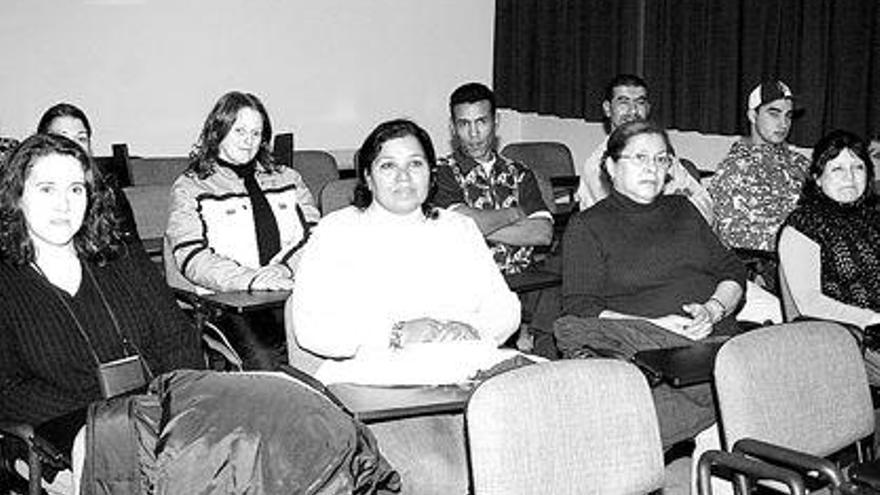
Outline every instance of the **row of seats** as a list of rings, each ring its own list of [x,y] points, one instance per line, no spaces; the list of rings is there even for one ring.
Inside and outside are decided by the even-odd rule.
[[[170,186],[189,164],[189,157],[147,157],[129,156],[127,144],[113,144],[113,156],[98,158],[99,166],[120,184],[133,210],[139,233],[151,255],[158,255],[168,216]],[[277,161],[292,167],[300,173],[323,215],[351,204],[356,179],[352,169],[340,169],[333,154],[322,150],[293,150],[293,134],[283,133],[274,137],[274,154]],[[501,154],[530,165],[535,171],[542,194],[553,214],[563,205],[574,206],[573,195],[577,184],[571,152],[566,145],[556,142],[524,142],[507,144]]]
[[[649,493],[664,487],[664,466],[656,415],[647,382],[635,366],[618,360],[592,359],[555,361],[521,368],[487,380],[474,391],[467,408],[466,421],[475,492],[479,495],[515,493]],[[855,443],[859,460],[866,460],[875,423],[866,374],[856,342],[842,326],[828,322],[804,322],[772,326],[737,336],[722,346],[713,367],[724,451],[711,451],[700,459],[699,493],[709,493],[709,477],[729,469],[749,475],[736,481],[773,479],[789,484],[790,493],[804,493],[805,486],[813,490],[817,484],[831,484],[839,493],[854,489],[834,462],[824,459]],[[864,482],[866,470],[863,464],[851,469],[851,476]]]

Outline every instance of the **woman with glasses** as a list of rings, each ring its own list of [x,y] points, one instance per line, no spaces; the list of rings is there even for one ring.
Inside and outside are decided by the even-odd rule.
[[[602,176],[609,186],[610,195],[571,220],[564,237],[563,258],[563,317],[554,324],[558,346],[564,357],[580,357],[605,352],[628,357],[643,349],[685,346],[712,336],[734,334],[737,330],[733,315],[743,293],[746,271],[735,255],[721,244],[696,208],[683,196],[661,194],[674,156],[666,131],[650,122],[638,121],[621,125],[610,135],[603,161]],[[666,447],[690,437],[715,421],[711,392],[708,384],[676,390],[663,386],[654,388],[663,443]]]

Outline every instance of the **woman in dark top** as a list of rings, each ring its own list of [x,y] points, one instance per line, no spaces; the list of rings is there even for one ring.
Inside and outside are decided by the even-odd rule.
[[[88,404],[102,397],[95,374],[96,359],[103,363],[139,352],[155,375],[178,368],[202,368],[198,334],[177,308],[156,269],[142,251],[123,242],[118,232],[118,218],[113,214],[114,198],[92,166],[86,151],[67,138],[39,134],[22,144],[10,157],[7,165],[2,169],[0,191],[0,294],[0,420],[20,421],[38,424],[73,413],[74,417],[51,438],[67,448],[83,422]],[[120,331],[132,344],[123,347]]]
[[[875,177],[867,146],[857,135],[837,129],[820,139],[814,148],[809,174],[797,207],[788,217],[780,233],[778,246],[781,269],[795,307],[800,315],[842,322],[861,329],[880,324],[880,213],[877,209],[877,197],[872,187]],[[868,349],[864,355],[869,378],[872,384],[880,384],[880,353],[875,349]]]
[[[701,215],[685,197],[661,194],[673,154],[666,132],[652,123],[640,121],[622,125],[610,136],[601,173],[610,186],[610,196],[573,218],[566,231],[563,248],[563,318],[557,321],[555,331],[559,347],[565,357],[574,357],[589,354],[591,350],[610,351],[630,357],[638,350],[688,345],[711,335],[728,335],[736,332],[733,313],[742,296],[746,272],[736,257],[723,247]],[[660,385],[655,391],[664,445],[668,445],[691,436],[715,421],[709,386],[693,387],[677,391]]]
[[[85,150],[64,136],[37,134],[18,146],[0,172],[0,329],[0,423],[32,423],[51,442],[67,451],[74,445],[74,483],[83,460],[73,439],[85,422],[89,405],[110,405],[132,400],[114,409],[123,415],[104,422],[93,421],[95,428],[139,423],[126,434],[88,436],[85,447],[89,459],[101,456],[86,481],[97,483],[130,475],[163,493],[206,493],[212,489],[225,493],[323,493],[332,490],[366,493],[396,485],[396,475],[379,455],[367,432],[320,393],[283,374],[214,373],[196,370],[204,367],[196,331],[173,300],[158,271],[138,245],[121,241],[116,216],[111,211],[114,200]],[[144,379],[130,389],[107,390],[101,365],[123,358],[143,361]],[[139,449],[151,450],[148,456],[118,454]],[[156,397],[153,409],[138,409],[149,397]],[[153,375],[148,394],[137,396]],[[153,411],[152,423],[141,420]],[[130,460],[138,458],[142,464],[132,467]]]

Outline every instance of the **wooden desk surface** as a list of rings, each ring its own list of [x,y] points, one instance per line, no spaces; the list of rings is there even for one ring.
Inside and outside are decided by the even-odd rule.
[[[360,420],[368,423],[424,415],[447,413],[462,413],[473,390],[473,385],[426,386],[422,387],[385,387],[341,383],[328,385],[329,390]]]
[[[256,291],[252,292],[242,291],[237,291],[199,295],[191,292],[174,289],[176,293],[184,300],[195,300],[214,309],[241,314],[249,312],[270,309],[282,308],[290,294],[290,291]]]

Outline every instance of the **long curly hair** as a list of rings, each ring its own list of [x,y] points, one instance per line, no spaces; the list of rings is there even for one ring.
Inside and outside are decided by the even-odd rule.
[[[267,111],[258,97],[250,93],[232,91],[225,94],[218,100],[206,119],[197,142],[190,156],[189,172],[193,173],[200,179],[206,178],[214,173],[220,144],[232,128],[241,109],[250,108],[259,113],[262,118],[262,132],[260,145],[256,157],[257,162],[267,170],[274,172],[281,169],[282,165],[276,164],[272,155],[270,143],[272,136],[272,126]]]
[[[75,142],[63,136],[47,134],[35,134],[25,140],[14,149],[8,160],[0,170],[0,256],[5,263],[20,265],[31,263],[35,258],[35,249],[29,233],[25,216],[20,204],[26,182],[34,165],[39,159],[52,155],[70,156],[77,160],[83,167],[88,197],[88,202],[82,225],[72,238],[78,254],[87,259],[103,263],[117,256],[123,245],[119,229],[119,220],[115,212],[116,199],[112,190],[108,189],[101,175],[90,156]]]

